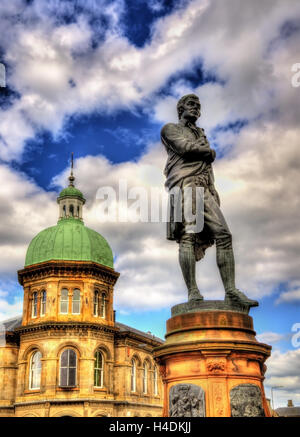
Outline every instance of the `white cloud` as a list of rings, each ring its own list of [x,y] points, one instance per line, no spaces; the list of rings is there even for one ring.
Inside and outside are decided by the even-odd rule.
[[[1,202],[0,213],[1,218],[0,239],[0,272],[2,277],[6,275],[11,275],[24,266],[27,247],[32,239],[40,230],[56,223],[57,217],[57,210],[54,193],[47,193],[30,180],[23,174],[19,174],[11,169],[7,166],[2,164],[0,167],[0,198]]]
[[[7,81],[22,95],[10,108],[2,111],[0,130],[2,136],[0,154],[2,160],[20,159],[26,140],[33,137],[40,128],[49,129],[54,135],[58,135],[69,116],[75,113],[89,113],[96,110],[110,112],[118,108],[128,108],[145,101],[164,84],[171,75],[192,67],[196,61],[202,59],[205,72],[213,72],[226,82],[224,86],[207,84],[198,90],[206,108],[203,117],[204,126],[211,128],[218,123],[232,122],[237,118],[254,118],[264,112],[269,113],[281,92],[276,93],[276,86],[283,94],[290,83],[286,73],[282,73],[287,63],[294,63],[299,43],[296,37],[276,45],[272,52],[268,46],[278,35],[280,26],[288,19],[295,19],[300,13],[298,2],[294,0],[276,1],[256,0],[240,8],[236,0],[228,2],[217,0],[196,0],[157,21],[153,26],[151,40],[141,49],[133,46],[123,34],[121,21],[125,7],[123,1],[105,2],[76,2],[84,8],[82,13],[76,14],[74,9],[75,22],[64,24],[58,20],[62,12],[71,14],[73,6],[68,2],[62,2],[54,9],[54,3],[41,0],[38,5],[35,1],[22,10],[20,19],[16,25],[12,14],[14,10],[20,12],[20,2],[14,1],[12,6],[7,6],[9,14],[4,14],[0,24],[4,31],[5,58],[13,70]],[[170,120],[169,107],[174,103],[169,97],[166,102],[157,101],[155,114],[161,121]],[[107,28],[94,27],[88,22],[91,12],[96,16],[105,15],[111,25]],[[102,30],[102,39],[96,49],[92,49],[92,36]],[[173,87],[173,93],[177,96],[185,87],[180,79]],[[20,129],[9,129],[11,119],[20,125]],[[282,79],[287,80],[288,85],[283,84]],[[267,9],[268,21],[264,18]]]
[[[295,289],[297,290],[292,290],[285,292],[281,293],[279,297],[276,301],[277,304],[282,303],[295,303],[300,302],[300,289]]]
[[[292,350],[282,353],[278,350],[274,350],[270,358],[266,361],[267,369],[265,385],[267,396],[271,398],[271,387],[279,387],[273,393],[275,408],[286,406],[288,399],[292,399],[295,405],[300,405],[300,377],[299,373],[300,363],[300,349]]]
[[[285,336],[282,334],[277,333],[273,332],[265,332],[256,336],[256,337],[258,341],[266,344],[270,344],[272,345],[277,343],[282,340]]]
[[[4,281],[1,277],[0,282],[0,332],[1,330],[1,321],[8,319],[12,317],[19,316],[22,314],[23,308],[23,292],[21,286],[17,286],[13,280],[5,279]]]
[[[13,302],[14,303],[8,303],[7,300],[3,299],[0,296],[0,329],[1,327],[1,321],[8,319],[12,317],[19,316],[22,314],[23,310],[23,299],[21,298],[15,298]]]

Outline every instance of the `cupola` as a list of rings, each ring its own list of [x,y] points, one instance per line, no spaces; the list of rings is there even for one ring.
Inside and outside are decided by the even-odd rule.
[[[71,172],[69,178],[69,183],[68,187],[63,189],[60,193],[57,199],[59,206],[59,220],[63,220],[65,219],[72,218],[82,220],[82,213],[83,205],[85,204],[85,200],[83,195],[81,191],[75,188],[74,184],[75,178],[73,174],[73,154],[72,152],[71,167]]]

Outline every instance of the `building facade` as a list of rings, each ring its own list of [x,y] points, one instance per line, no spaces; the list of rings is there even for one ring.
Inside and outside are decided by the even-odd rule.
[[[18,272],[19,283],[24,287],[23,315],[4,322],[5,341],[0,350],[0,416],[37,417],[77,416],[81,417],[108,416],[120,417],[149,416],[161,416],[163,391],[161,378],[152,354],[153,348],[163,343],[161,339],[116,322],[113,306],[113,289],[119,275],[113,268],[113,256],[110,246],[101,235],[85,226],[82,219],[82,211],[85,200],[81,192],[74,185],[74,178],[71,171],[69,186],[62,191],[57,199],[59,207],[59,219],[57,225],[41,231],[31,242],[27,251],[24,269]]]

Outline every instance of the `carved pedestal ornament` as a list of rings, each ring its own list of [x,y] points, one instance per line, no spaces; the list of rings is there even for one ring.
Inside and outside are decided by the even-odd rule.
[[[234,417],[265,417],[262,401],[262,395],[261,391],[259,387],[253,384],[242,384],[238,386],[233,388],[230,392],[231,416]]]
[[[225,409],[226,405],[225,398],[226,400],[226,391],[225,387],[223,383],[215,383],[215,381],[212,385],[212,392],[211,399],[214,405],[214,413],[216,417],[226,417],[226,413]]]
[[[205,417],[205,395],[204,390],[200,387],[196,385],[192,384],[178,384],[171,387],[169,394],[169,417]]]
[[[215,373],[220,373],[225,371],[226,367],[226,362],[221,360],[211,360],[207,362],[207,368],[208,372]]]

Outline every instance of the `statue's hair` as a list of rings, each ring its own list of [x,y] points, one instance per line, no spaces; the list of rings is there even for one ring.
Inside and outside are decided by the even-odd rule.
[[[180,119],[183,112],[183,106],[188,98],[193,98],[199,100],[199,97],[197,95],[193,94],[189,94],[182,96],[177,103],[177,108],[178,118]]]

